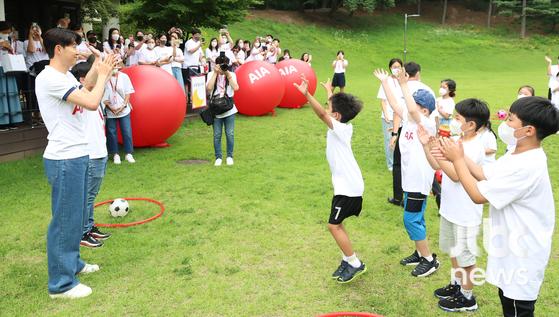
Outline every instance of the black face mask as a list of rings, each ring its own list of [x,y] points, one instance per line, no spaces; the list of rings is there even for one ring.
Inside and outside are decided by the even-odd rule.
[[[89,43],[96,43],[97,39],[97,37],[93,36],[89,37],[88,38]]]
[[[139,41],[143,41],[144,37],[142,36],[138,36],[135,38]]]

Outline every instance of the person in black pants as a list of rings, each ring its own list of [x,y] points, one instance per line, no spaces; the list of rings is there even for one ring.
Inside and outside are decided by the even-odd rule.
[[[401,130],[400,126],[397,133],[392,131],[392,138],[396,137],[393,158],[393,168],[392,172],[393,184],[393,198],[388,198],[388,202],[397,206],[403,206],[403,195],[401,175],[401,155],[399,147],[399,139]],[[401,120],[394,120],[395,123]],[[395,119],[397,117],[395,114]],[[397,125],[394,126],[397,127]]]

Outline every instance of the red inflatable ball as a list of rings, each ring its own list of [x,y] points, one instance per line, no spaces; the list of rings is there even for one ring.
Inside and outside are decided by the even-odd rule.
[[[158,67],[143,65],[123,69],[122,72],[127,74],[130,77],[135,93],[131,94],[130,102],[133,108],[131,115],[131,120],[133,141],[134,147],[141,147],[156,146],[163,143],[179,129],[184,119],[186,112],[186,98],[182,88],[176,79],[171,75]]]
[[[314,95],[317,85],[317,78],[313,69],[305,62],[295,59],[286,59],[276,65],[283,79],[285,90],[284,96],[279,104],[279,107],[288,108],[299,108],[304,105],[307,101],[306,97],[299,92],[293,83],[301,84],[301,74],[304,74],[309,82],[309,91],[311,95]]]
[[[251,61],[244,64],[236,70],[237,81],[239,85],[239,90],[234,93],[234,101],[239,113],[250,116],[257,116],[266,114],[272,112],[280,102],[284,94],[284,87],[281,76],[279,72],[274,65],[260,61]]]

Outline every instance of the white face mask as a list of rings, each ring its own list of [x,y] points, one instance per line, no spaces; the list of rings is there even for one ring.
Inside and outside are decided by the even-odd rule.
[[[112,74],[115,75],[117,74],[119,70],[117,69],[113,69]]]
[[[9,40],[9,34],[0,33],[0,40],[7,41]]]
[[[509,146],[516,146],[518,142],[519,141],[525,138],[526,136],[521,137],[517,139],[514,135],[514,132],[525,127],[522,127],[515,129],[509,126],[506,122],[503,122],[499,125],[498,130],[498,135],[501,140],[502,141]]]
[[[154,48],[155,46],[155,44],[154,43],[150,43],[148,44],[147,45],[148,49],[150,49],[150,50]]]
[[[439,90],[439,95],[442,96],[446,95],[448,92],[448,90],[444,88],[441,87]]]
[[[398,68],[392,68],[391,71],[392,75],[396,76],[400,73],[400,69]]]
[[[458,120],[454,119],[452,119],[449,126],[451,134],[452,135],[462,135],[463,133],[463,131],[461,127],[462,125]]]
[[[523,94],[518,94],[517,99],[517,100],[525,97],[529,97]]]

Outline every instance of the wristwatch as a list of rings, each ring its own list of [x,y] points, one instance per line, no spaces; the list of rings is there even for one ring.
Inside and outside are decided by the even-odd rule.
[[[391,132],[391,136],[396,136],[399,134],[396,132]]]

